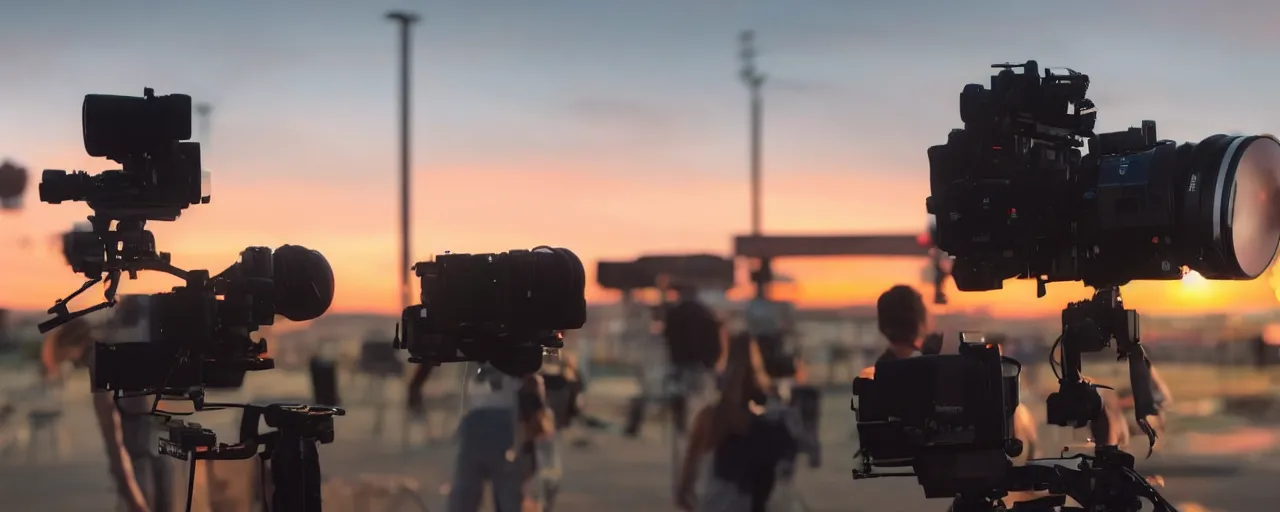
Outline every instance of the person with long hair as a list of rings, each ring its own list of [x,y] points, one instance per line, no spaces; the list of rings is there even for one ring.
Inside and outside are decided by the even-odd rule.
[[[159,457],[150,455],[151,430],[149,420],[146,416],[151,404],[147,397],[125,398],[116,403],[110,392],[93,392],[94,411],[107,452],[109,467],[118,495],[126,510],[133,512],[142,512],[168,510],[171,500],[172,476]],[[41,350],[42,373],[47,383],[55,383],[64,378],[63,368],[68,362],[76,367],[92,367],[93,359],[94,326],[85,318],[81,317],[72,320],[50,332],[43,340]],[[122,301],[114,313],[119,317],[132,316],[130,301]]]
[[[735,337],[729,344],[721,381],[719,400],[703,408],[696,414],[678,482],[676,503],[682,510],[704,512],[764,512],[786,461],[794,460],[798,447],[798,433],[787,417],[788,408],[766,408],[771,383],[759,348],[750,336],[744,334]]]

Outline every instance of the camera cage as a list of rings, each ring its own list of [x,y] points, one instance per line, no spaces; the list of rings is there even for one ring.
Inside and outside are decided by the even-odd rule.
[[[473,361],[490,363],[498,370],[511,375],[525,375],[537,372],[546,354],[554,354],[564,347],[564,331],[581,328],[585,320],[585,274],[580,259],[568,249],[542,245],[529,250],[517,249],[496,253],[445,253],[432,260],[415,263],[412,269],[420,281],[420,303],[404,308],[392,344],[398,350],[409,350],[411,363],[439,365],[445,363]],[[485,279],[485,286],[471,284],[478,279]],[[514,290],[525,290],[515,295],[510,294]]]
[[[953,129],[944,144],[929,147],[931,193],[925,208],[939,220],[938,247],[954,256],[953,279],[960,291],[996,290],[1009,278],[1035,279],[1038,297],[1043,297],[1048,282],[1080,281],[1098,288],[1135,280],[1177,280],[1190,268],[1211,279],[1251,280],[1259,276],[1280,245],[1280,227],[1270,222],[1250,232],[1233,229],[1233,216],[1266,216],[1264,199],[1231,201],[1238,183],[1273,188],[1280,179],[1280,139],[1269,135],[1211,135],[1198,142],[1179,143],[1157,137],[1155,121],[1142,121],[1141,126],[1108,133],[1095,133],[1097,106],[1088,98],[1089,76],[1069,69],[1060,74],[1029,61],[1019,64],[995,64],[989,88],[977,83],[967,84],[959,96],[963,129]]]

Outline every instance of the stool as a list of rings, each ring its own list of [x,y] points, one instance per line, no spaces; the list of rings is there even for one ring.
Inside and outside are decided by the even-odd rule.
[[[62,416],[62,410],[31,410],[28,415],[29,434],[26,445],[27,457],[28,462],[34,462],[39,458],[37,448],[39,440],[37,439],[42,433],[46,436],[54,451],[54,460],[61,460],[65,458],[68,447],[68,442],[60,421]]]

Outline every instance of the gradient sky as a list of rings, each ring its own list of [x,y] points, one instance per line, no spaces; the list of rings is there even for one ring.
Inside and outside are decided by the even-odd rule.
[[[1217,3],[1180,0],[1051,2],[1006,0],[944,1],[519,0],[191,2],[42,0],[12,3],[0,9],[0,158],[12,158],[32,168],[101,170],[114,164],[85,157],[79,138],[79,106],[85,93],[140,94],[143,87],[189,94],[215,106],[204,166],[214,171],[214,203],[190,209],[178,222],[154,225],[160,245],[184,268],[223,268],[246,245],[304,244],[324,251],[337,271],[336,311],[392,311],[398,303],[396,30],[382,15],[389,8],[413,8],[425,17],[415,33],[414,257],[445,251],[482,252],[546,244],[571,247],[587,261],[663,252],[729,252],[732,235],[748,229],[745,92],[736,75],[737,32],[756,29],[766,73],[765,231],[799,233],[917,231],[923,226],[928,167],[925,150],[958,124],[958,94],[965,82],[987,83],[990,63],[1037,58],[1043,65],[1066,66],[1091,74],[1102,129],[1113,130],[1156,118],[1163,137],[1187,141],[1220,132],[1272,132],[1280,125],[1275,51],[1280,5],[1258,0]],[[45,307],[78,284],[48,240],[89,212],[83,204],[41,205],[32,186],[24,212],[0,214],[0,306]],[[894,282],[920,282],[922,262],[866,258],[784,262],[781,269],[800,280],[794,295],[807,305],[865,303]],[[1160,311],[1233,310],[1274,307],[1274,295],[1263,280],[1254,283],[1138,284],[1127,289],[1131,305]],[[1015,314],[1051,312],[1084,293],[1078,285],[1057,285],[1038,302],[1025,282],[1002,291],[954,296],[957,308],[992,307]],[[125,286],[129,292],[155,291],[175,282],[149,277]]]

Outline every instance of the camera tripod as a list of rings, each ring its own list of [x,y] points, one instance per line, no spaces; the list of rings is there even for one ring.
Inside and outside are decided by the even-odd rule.
[[[322,512],[321,479],[318,445],[331,443],[334,439],[333,417],[345,415],[345,410],[333,407],[277,404],[262,406],[235,404],[205,404],[211,408],[240,408],[244,410],[240,427],[240,443],[232,445],[218,444],[214,433],[195,424],[171,421],[169,427],[169,439],[161,439],[160,452],[182,460],[191,460],[193,477],[196,460],[244,460],[257,456],[270,463],[271,480],[273,488],[270,511],[279,512]],[[276,430],[263,433],[257,432],[260,420]],[[190,486],[188,490],[187,511],[191,509]]]

